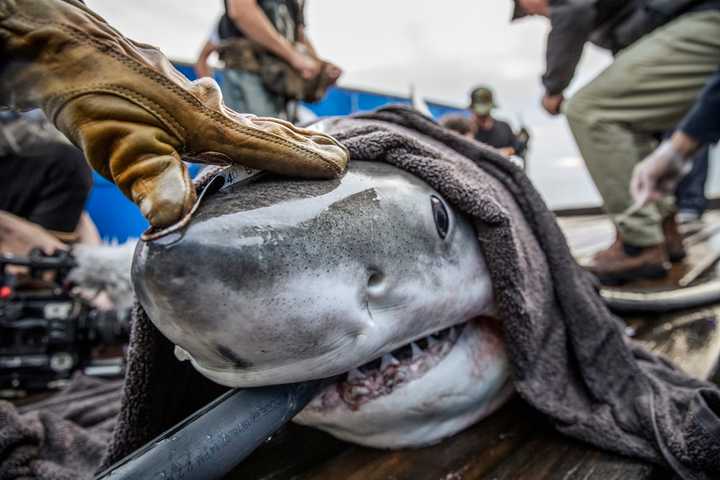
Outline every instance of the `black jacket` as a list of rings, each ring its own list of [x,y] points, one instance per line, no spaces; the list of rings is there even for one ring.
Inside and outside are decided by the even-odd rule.
[[[627,47],[656,28],[687,12],[705,9],[720,9],[720,0],[550,0],[551,31],[548,36],[546,54],[547,68],[542,80],[548,94],[552,95],[562,93],[572,79],[581,56],[585,43],[589,41],[602,48],[609,50],[614,54]]]

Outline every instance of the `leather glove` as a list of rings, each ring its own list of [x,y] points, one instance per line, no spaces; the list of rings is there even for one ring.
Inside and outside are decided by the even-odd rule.
[[[191,209],[195,194],[181,156],[187,156],[204,163],[224,164],[237,163],[248,167],[299,177],[330,178],[342,175],[348,160],[347,150],[328,135],[298,128],[285,121],[239,114],[224,106],[217,85],[210,78],[191,83],[175,69],[159,50],[127,39],[77,0],[0,0],[0,103],[13,108],[42,107],[49,119],[74,143],[83,150],[89,162],[101,174],[118,185],[123,192],[137,204],[154,227],[171,225]]]
[[[673,194],[679,182],[690,170],[693,162],[687,160],[673,145],[669,139],[661,143],[654,151],[634,168],[630,186],[631,192],[637,205],[643,205],[655,201],[665,196]]]

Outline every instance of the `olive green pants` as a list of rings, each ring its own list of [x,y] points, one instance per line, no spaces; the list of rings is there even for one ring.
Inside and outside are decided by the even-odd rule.
[[[674,199],[668,198],[643,208],[630,216],[623,213],[634,204],[628,188],[634,166],[652,151],[657,143],[656,136],[675,128],[693,104],[708,78],[720,67],[720,11],[707,11],[686,14],[650,34],[619,54],[612,65],[565,103],[563,110],[588,169],[604,201],[604,207],[627,243],[638,246],[656,245],[664,241],[660,222],[674,209]]]

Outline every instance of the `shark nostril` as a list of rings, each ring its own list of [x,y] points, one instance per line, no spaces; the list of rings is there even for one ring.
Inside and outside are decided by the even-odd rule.
[[[385,278],[381,271],[375,270],[370,270],[368,279],[367,284],[368,292],[371,294],[377,294],[381,293],[384,288],[384,280]]]

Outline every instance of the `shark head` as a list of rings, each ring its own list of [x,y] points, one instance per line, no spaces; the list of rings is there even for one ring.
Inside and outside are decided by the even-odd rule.
[[[334,377],[332,382],[295,420],[327,430],[340,438],[371,446],[394,448],[432,443],[454,433],[492,412],[510,394],[508,364],[494,312],[492,284],[472,226],[431,187],[408,173],[385,164],[356,161],[341,180],[314,181],[267,177],[249,185],[229,186],[205,198],[184,231],[137,244],[132,273],[137,296],[155,325],[175,344],[177,357],[191,362],[199,372],[223,386],[249,387]]]

